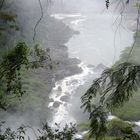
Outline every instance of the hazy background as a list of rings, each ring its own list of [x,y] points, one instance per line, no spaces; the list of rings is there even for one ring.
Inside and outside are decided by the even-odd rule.
[[[136,17],[134,9],[129,7],[126,11],[124,18],[121,23],[121,26],[118,27],[121,18],[118,10],[114,12],[115,4],[107,10],[105,6],[105,0],[54,0],[48,4],[47,0],[41,0],[42,3],[44,16],[36,30],[37,32],[35,43],[39,43],[41,47],[50,49],[54,69],[51,71],[47,71],[43,69],[38,69],[40,70],[30,72],[26,82],[27,85],[31,85],[32,88],[21,106],[20,111],[13,106],[11,110],[0,114],[6,119],[11,126],[16,122],[18,125],[25,122],[29,123],[33,126],[38,126],[41,121],[52,121],[54,117],[62,121],[66,121],[70,118],[73,118],[77,121],[87,119],[87,115],[83,115],[83,110],[80,109],[81,103],[80,98],[88,88],[94,78],[100,74],[100,68],[93,72],[93,66],[100,64],[107,66],[110,66],[118,60],[121,52],[124,48],[131,45],[133,41],[133,31],[131,30],[131,23],[133,23]],[[18,21],[21,31],[18,37],[20,41],[26,41],[30,44],[33,44],[34,27],[41,15],[41,10],[39,6],[38,0],[16,0],[10,8],[18,14]],[[52,99],[49,98],[52,93],[56,93],[58,100]],[[69,101],[60,101],[60,98],[65,95]],[[59,88],[53,91],[56,81]],[[51,108],[48,108],[49,102],[53,103]],[[53,106],[56,100],[58,101],[56,107]],[[92,67],[89,71],[89,64]],[[82,62],[83,65],[77,66]],[[115,21],[118,16],[117,22]],[[73,77],[76,73],[77,75]],[[64,78],[68,77],[68,79]]]

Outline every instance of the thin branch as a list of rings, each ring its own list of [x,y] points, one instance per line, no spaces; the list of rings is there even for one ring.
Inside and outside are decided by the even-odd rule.
[[[117,52],[116,43],[116,38],[117,32],[119,29],[119,27],[122,27],[123,14],[123,10],[120,14],[121,18],[119,23],[115,31],[114,38],[114,51],[113,64],[115,62],[116,56],[116,50]],[[115,24],[116,20],[115,22],[112,24]],[[118,18],[118,17],[117,16],[117,18]]]
[[[132,46],[127,58],[127,63],[129,59],[135,46],[138,34],[139,29],[139,25],[140,13],[140,4],[138,7],[138,11],[137,24],[136,30],[135,39]]]
[[[41,16],[37,22],[34,28],[34,29],[33,42],[35,42],[36,32],[37,27],[41,21],[43,17],[43,9],[42,5],[41,0],[38,0],[41,12]]]
[[[120,22],[119,22],[115,31],[114,38],[114,54],[112,63],[114,64],[116,57],[116,50],[117,52],[116,43],[116,36],[118,31],[120,27],[122,27],[123,14],[126,7],[126,5],[122,0],[118,0],[117,2],[117,4],[115,8],[115,12],[117,8],[118,9],[119,6],[122,5],[121,8],[120,14],[118,15],[113,23],[113,25],[117,24],[118,19],[120,18]],[[117,1],[113,2],[114,3],[116,3],[116,2]]]
[[[10,69],[6,71],[4,70],[2,71],[0,75],[0,79],[2,79],[7,71],[10,71],[23,64],[21,63],[19,64],[14,66]]]
[[[0,5],[0,10],[1,10],[4,4],[4,1],[6,0],[2,0],[1,4]]]

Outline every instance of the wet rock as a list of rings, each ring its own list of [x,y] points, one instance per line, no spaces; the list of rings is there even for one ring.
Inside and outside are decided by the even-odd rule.
[[[62,89],[59,85],[58,90],[58,91],[62,91]]]
[[[78,31],[74,31],[75,34],[78,35],[81,33]]]
[[[61,97],[60,100],[65,102],[69,102],[70,98],[69,96],[65,95]]]
[[[65,95],[70,96],[70,93],[66,92],[65,91]]]
[[[90,64],[86,67],[91,68],[95,68],[95,66],[91,64]]]
[[[102,64],[98,64],[94,69],[93,71],[98,72],[103,72],[107,67],[106,66]]]
[[[68,63],[72,65],[76,64],[75,65],[82,63],[80,62],[82,61],[76,58],[72,58],[68,60],[69,62]]]
[[[73,80],[72,79],[71,84],[75,84],[78,83],[78,80],[74,79],[76,80]]]
[[[107,67],[106,66],[102,64],[98,64],[96,67],[96,69],[106,69]]]
[[[54,108],[58,108],[62,103],[58,101],[55,101],[53,105]]]
[[[65,45],[61,45],[60,44],[59,49],[62,49],[62,51],[68,51],[68,47]]]
[[[64,106],[67,107],[69,105],[66,103],[64,103]]]
[[[53,102],[55,101],[51,98],[49,98],[49,102]]]
[[[61,94],[61,92],[57,92],[56,94],[56,98],[60,96]]]
[[[74,85],[78,83],[78,80],[75,79],[71,81],[67,81],[66,84],[67,86],[72,85]],[[68,94],[69,94],[69,93],[68,92]]]

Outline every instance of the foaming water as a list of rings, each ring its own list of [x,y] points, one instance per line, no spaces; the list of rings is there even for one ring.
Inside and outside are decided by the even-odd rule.
[[[89,13],[84,15],[80,13],[70,14],[64,14],[58,13],[51,16],[63,22],[71,28],[76,31],[80,31],[80,34],[72,37],[66,45],[69,49],[69,56],[72,57],[79,57],[81,61],[82,61],[86,62],[79,65],[81,67],[83,71],[81,74],[77,74],[66,78],[57,82],[56,83],[50,95],[50,99],[54,100],[48,106],[54,110],[54,113],[53,120],[52,124],[56,123],[60,123],[63,124],[72,122],[76,123],[76,119],[69,113],[68,108],[72,104],[68,102],[61,99],[65,96],[65,99],[71,98],[72,96],[76,94],[76,91],[80,85],[84,85],[88,79],[89,75],[94,75],[93,78],[100,76],[100,72],[94,73],[92,68],[89,68],[85,65],[88,64],[97,65],[101,63],[107,65],[105,66],[109,66],[111,65],[114,58],[114,51],[115,51],[116,55],[115,57],[116,61],[118,59],[121,51],[126,47],[132,43],[133,39],[133,35],[131,31],[127,29],[128,30],[123,30],[121,29],[122,34],[122,38],[117,34],[114,42],[114,36],[115,36],[113,24],[114,20],[118,15],[113,15],[115,16],[112,20],[112,15],[110,14]],[[114,118],[115,117],[111,115],[110,114],[108,118],[109,120]],[[126,25],[126,21],[122,24]]]
[[[83,24],[81,23],[87,20],[87,17],[86,16],[81,14],[81,13],[67,14],[58,13],[56,14],[52,14],[51,17],[53,17],[57,19],[57,20],[61,20],[62,21],[67,25],[71,27],[72,29],[77,30],[79,25]]]
[[[54,109],[54,115],[52,124],[57,123],[65,124],[67,123],[69,124],[71,122],[76,123],[76,121],[74,117],[69,114],[68,110],[68,106],[69,106],[72,104],[68,102],[70,101],[66,101],[62,100],[62,97],[66,97],[70,99],[75,93],[76,95],[76,90],[79,86],[84,84],[88,79],[87,77],[92,74],[94,74],[93,70],[92,69],[87,67],[84,63],[82,63],[78,66],[82,68],[83,72],[79,74],[74,75],[69,77],[64,78],[64,79],[57,82],[56,82],[55,86],[52,91],[50,95],[50,99],[53,99],[53,103],[52,101],[49,105],[50,108]],[[53,106],[55,102],[59,103],[58,107],[54,108],[56,107]]]
[[[109,13],[96,13],[92,12],[94,13],[82,13],[64,14],[58,13],[51,16],[62,21],[71,28],[81,33],[77,36],[73,36],[66,45],[68,46],[70,53],[71,51],[70,55],[71,57],[75,57],[79,56],[80,60],[85,61],[89,64],[98,65],[99,63],[103,63],[107,66],[109,66],[117,60],[118,60],[122,50],[124,50],[126,47],[131,45],[133,41],[133,33],[129,28],[129,19],[131,19],[131,15],[126,15],[127,19],[127,20],[122,21],[122,26],[126,27],[125,28],[125,29],[121,27],[118,29],[118,23],[120,19],[114,24],[114,22],[118,16],[118,14],[113,15]],[[87,55],[84,54],[89,54]]]
[[[75,18],[76,17],[77,18],[82,16],[81,13],[70,14],[59,13],[51,15],[53,17],[59,20],[61,20],[67,18]]]

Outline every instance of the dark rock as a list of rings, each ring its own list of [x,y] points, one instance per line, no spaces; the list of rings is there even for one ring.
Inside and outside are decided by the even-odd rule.
[[[107,67],[106,66],[102,64],[98,64],[94,69],[93,71],[97,72],[101,72],[105,70]]]
[[[81,63],[82,62],[78,59],[76,58],[72,58],[68,60],[70,62],[68,63],[75,64],[76,64],[76,65]]]
[[[65,95],[70,96],[70,93],[66,92],[65,91]]]
[[[74,31],[75,35],[79,35],[81,33],[78,31]]]
[[[51,98],[49,98],[49,102],[53,102],[55,101]]]
[[[91,68],[95,68],[95,66],[91,64],[90,64],[86,67]]]
[[[98,69],[103,69],[108,68],[106,66],[102,64],[99,64],[95,67]]]
[[[78,80],[74,79],[76,80],[72,80],[69,84],[72,84],[73,85],[78,83]]]
[[[69,96],[65,95],[61,97],[60,100],[66,102],[68,102],[70,98]]]
[[[61,45],[60,44],[59,49],[62,49],[64,51],[68,51],[68,50],[67,46],[63,45]]]
[[[62,103],[58,101],[55,101],[53,105],[54,108],[58,108]]]
[[[62,91],[62,89],[59,85],[58,90],[58,91]]]

